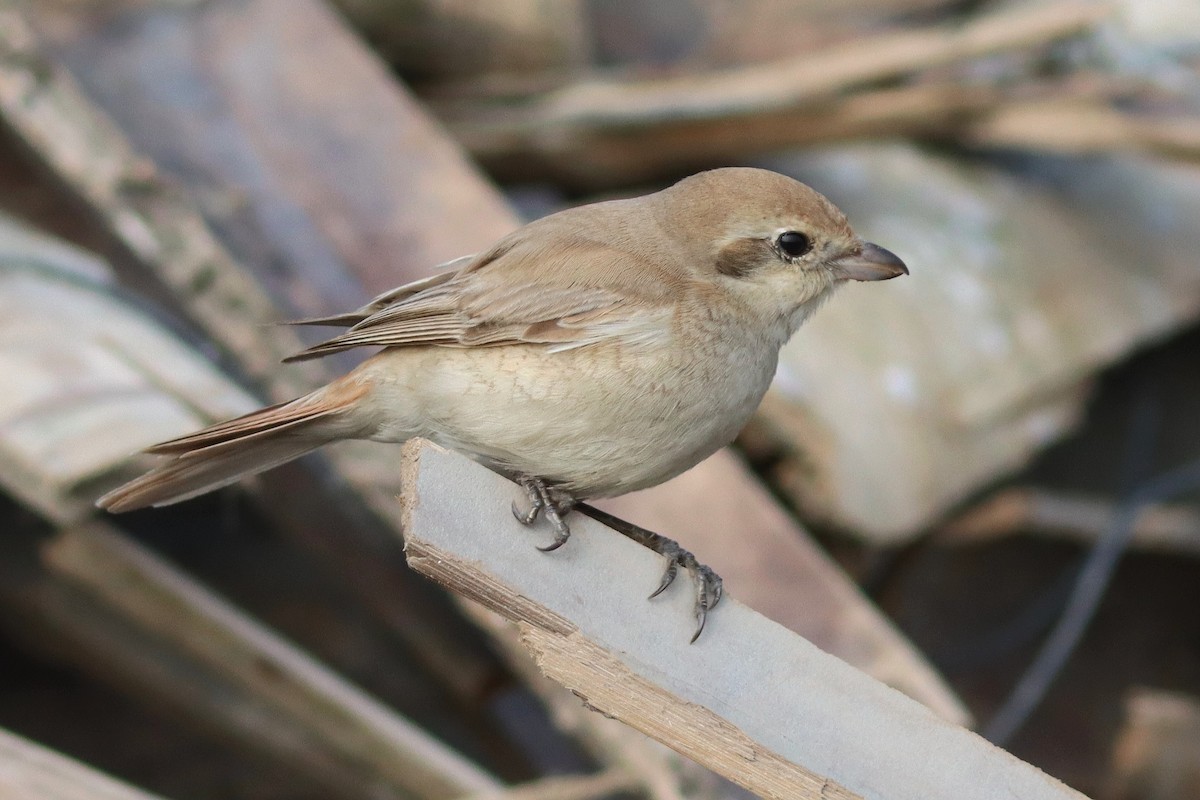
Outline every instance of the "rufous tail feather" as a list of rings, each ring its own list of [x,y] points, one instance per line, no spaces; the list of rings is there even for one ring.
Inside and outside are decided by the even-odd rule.
[[[241,477],[258,473],[295,459],[335,439],[355,437],[353,420],[349,418],[355,402],[369,388],[365,385],[337,382],[302,398],[262,409],[209,427],[195,433],[152,446],[145,452],[167,456],[171,459],[98,499],[96,505],[111,512],[118,513],[149,506],[162,506],[182,501],[235,482]]]

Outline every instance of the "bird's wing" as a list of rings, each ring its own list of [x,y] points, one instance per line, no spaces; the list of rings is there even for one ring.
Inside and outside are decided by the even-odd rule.
[[[639,264],[637,257],[591,240],[565,238],[549,243],[533,238],[511,237],[462,266],[389,291],[354,313],[307,322],[318,324],[350,324],[348,331],[286,359],[290,361],[306,359],[360,346],[395,347],[417,345],[466,347],[539,342],[555,349],[569,349],[616,338],[635,343],[670,334],[670,288],[654,282],[652,265]]]
[[[459,271],[477,258],[479,254],[469,254],[438,265],[440,272],[387,291],[379,295],[357,310],[331,316],[301,319],[287,322],[291,325],[302,325],[348,327],[356,325],[372,315],[421,291],[444,283],[453,278]]]

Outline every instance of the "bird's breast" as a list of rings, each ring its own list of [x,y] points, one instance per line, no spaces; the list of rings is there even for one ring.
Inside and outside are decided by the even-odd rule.
[[[388,397],[385,401],[391,421],[375,438],[394,440],[421,435],[490,464],[556,482],[581,497],[611,496],[654,485],[677,475],[731,441],[757,407],[774,374],[778,350],[748,338],[695,331],[635,347],[613,342],[556,352],[537,345],[453,349],[435,348],[388,351],[376,359],[387,359]]]

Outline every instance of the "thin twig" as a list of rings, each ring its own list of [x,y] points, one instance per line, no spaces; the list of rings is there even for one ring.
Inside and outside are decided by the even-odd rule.
[[[1110,528],[1120,505],[1104,498],[1067,494],[1036,487],[1023,487],[1002,491],[945,524],[938,532],[938,540],[944,544],[959,545],[986,541],[1019,534],[1055,536],[1086,543],[1094,542]],[[1200,509],[1190,506],[1153,505],[1144,509],[1135,522],[1130,546],[1200,556]]]

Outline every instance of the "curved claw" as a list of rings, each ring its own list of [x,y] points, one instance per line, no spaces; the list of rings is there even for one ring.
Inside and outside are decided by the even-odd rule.
[[[545,500],[535,484],[523,485],[527,493],[530,508],[525,512],[520,511],[514,499],[512,505],[512,511],[515,518],[524,525],[529,526],[535,522],[545,507]]]
[[[708,612],[719,604],[723,595],[723,581],[709,566],[699,563],[691,553],[670,540],[659,538],[653,541],[653,545],[666,559],[667,563],[660,585],[648,598],[653,599],[666,590],[674,581],[680,568],[690,571],[696,587],[696,598],[694,610],[698,625],[689,642],[694,643],[704,630]]]
[[[551,523],[555,532],[555,538],[551,544],[536,548],[543,552],[551,552],[557,549],[567,542],[570,536],[570,530],[553,502],[543,502],[542,509],[546,517]]]
[[[720,602],[723,596],[723,583],[721,578],[706,565],[697,565],[695,572],[697,587],[696,613],[697,621],[697,627],[689,643],[694,643],[704,630],[708,612],[716,607]]]
[[[535,520],[537,516],[537,510],[536,506],[531,507],[528,511],[522,513],[514,499],[511,506],[512,513],[516,520],[522,524],[527,526],[532,524]]]
[[[663,574],[660,584],[647,598],[652,599],[656,597],[666,590],[671,585],[675,579],[677,574],[677,562],[673,560],[668,560],[667,566]]]

